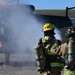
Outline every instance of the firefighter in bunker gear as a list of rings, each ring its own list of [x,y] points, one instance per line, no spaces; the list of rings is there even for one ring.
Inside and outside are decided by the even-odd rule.
[[[67,30],[66,34],[67,42],[67,50],[64,51],[66,51],[66,55],[64,56],[66,56],[65,60],[67,61],[67,64],[65,64],[64,71],[64,75],[75,75],[75,27],[71,27]]]
[[[61,75],[61,70],[63,69],[64,65],[64,60],[61,59],[61,55],[60,48],[61,50],[60,46],[61,48],[60,44],[61,46],[61,41],[56,39],[54,36],[55,32],[54,34],[54,29],[55,29],[54,25],[50,23],[46,23],[43,28],[44,36],[44,37],[40,39],[36,47],[35,46],[35,51],[36,57],[38,68],[38,73],[41,75]]]

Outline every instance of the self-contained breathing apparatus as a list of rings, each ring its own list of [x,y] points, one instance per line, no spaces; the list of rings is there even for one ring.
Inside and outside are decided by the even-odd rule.
[[[38,47],[37,48],[35,48],[35,52],[37,57],[37,63],[39,67],[38,71],[40,71],[41,73],[45,71],[50,71],[51,68],[51,62],[56,60],[54,58],[52,58],[52,55],[51,56],[50,55],[48,56],[47,50],[49,48],[50,44],[48,45],[48,47],[45,46],[53,40],[54,37],[49,39],[46,41],[44,43],[42,42],[42,38],[40,40],[38,44]],[[59,56],[59,55],[55,55],[55,58],[63,62],[62,63],[64,63],[64,59]],[[60,45],[61,43],[59,40],[56,40],[54,39],[55,40],[55,43],[54,44],[57,44]],[[51,60],[51,58],[54,59],[54,60]],[[43,48],[41,49],[41,48]],[[43,50],[42,49],[43,49]],[[51,58],[50,57],[51,57]],[[50,59],[50,60],[49,60]]]
[[[75,65],[75,28],[73,27],[72,27],[68,29],[66,33],[67,42],[68,46],[68,50],[67,61],[69,65]]]
[[[67,42],[68,46],[67,57],[67,64],[65,65],[64,74],[65,75],[75,75],[75,28],[73,27],[72,27],[68,29],[66,33]]]

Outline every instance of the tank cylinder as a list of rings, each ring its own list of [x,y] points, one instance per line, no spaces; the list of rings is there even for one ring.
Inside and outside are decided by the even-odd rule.
[[[43,50],[41,47],[42,46],[37,46],[39,47],[35,48],[36,59],[37,61],[38,68],[44,69],[45,65],[45,58]]]
[[[75,61],[75,41],[71,38],[70,37],[68,44],[68,62],[70,63],[74,63]]]

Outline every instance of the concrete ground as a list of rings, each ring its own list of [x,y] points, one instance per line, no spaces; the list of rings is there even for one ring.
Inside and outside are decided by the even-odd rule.
[[[25,54],[27,55],[23,54],[12,54],[10,57],[10,61],[9,65],[6,65],[5,60],[5,55],[4,54],[0,54],[0,75],[38,75],[37,72],[37,67],[36,62],[34,58],[33,56],[32,58],[32,55]],[[62,75],[63,75],[63,71],[62,70]]]
[[[31,60],[33,61],[29,60],[26,59],[31,57],[25,57],[25,55],[21,55],[21,56],[14,54],[10,56],[10,64],[8,65],[5,64],[5,55],[4,54],[0,54],[0,75],[37,75],[37,67],[35,61]]]
[[[0,75],[37,75],[36,71],[36,67],[18,67],[8,66],[4,67],[6,66],[0,66]]]

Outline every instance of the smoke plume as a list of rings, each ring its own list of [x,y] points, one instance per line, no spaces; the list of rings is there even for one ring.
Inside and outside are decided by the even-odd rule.
[[[10,50],[9,50],[12,54],[12,52],[16,52],[25,53],[26,56],[28,52],[29,53],[28,58],[28,59],[33,60],[35,60],[34,48],[36,45],[39,39],[39,38],[43,37],[42,30],[43,26],[42,28],[43,24],[42,23],[37,21],[37,20],[30,9],[26,7],[21,6],[23,7],[17,5],[13,6],[7,4],[7,2],[6,4],[4,0],[0,0],[0,6],[1,4],[0,11],[1,9],[0,14],[0,21],[1,25],[3,25],[7,28],[8,32],[7,30],[6,34],[9,41]],[[58,35],[55,36],[59,39],[60,39],[59,32]],[[30,58],[29,56],[30,54]]]
[[[0,17],[1,21],[0,21],[2,25],[6,27],[7,29],[7,31],[5,31],[6,33],[7,38],[9,38],[8,41],[9,39],[9,44],[10,48],[9,52],[12,53],[14,52],[19,53],[17,52],[22,53],[26,53],[24,54],[30,53],[30,58],[28,58],[28,59],[35,60],[34,55],[34,47],[35,47],[38,40],[40,40],[38,39],[42,37],[42,31],[41,33],[42,29],[41,28],[42,24],[39,22],[37,20],[33,14],[32,13],[31,9],[28,8],[24,6],[23,8],[23,6],[19,6],[17,5],[13,6],[9,5],[8,8],[4,6],[8,5],[6,4],[8,3],[4,4],[6,3],[2,1],[0,2],[4,3],[0,6],[2,6],[0,9],[1,10],[0,13],[1,14]],[[32,59],[31,58],[32,55]]]
[[[61,32],[60,31],[56,26],[55,31],[55,35],[56,39],[62,40],[61,36]]]

